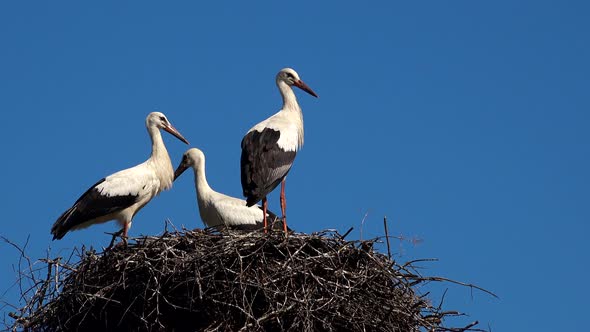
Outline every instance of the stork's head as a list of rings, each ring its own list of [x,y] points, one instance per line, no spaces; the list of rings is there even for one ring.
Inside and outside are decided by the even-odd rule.
[[[308,86],[302,81],[296,71],[291,68],[284,68],[279,71],[276,78],[277,84],[279,84],[279,82],[283,82],[290,86],[295,86],[315,97],[319,96]]]
[[[196,148],[192,148],[184,153],[181,161],[174,174],[174,178],[175,180],[187,169],[191,167],[195,169],[199,168],[199,164],[203,163],[205,158],[204,153],[200,150]]]
[[[183,142],[189,145],[189,142],[182,136],[178,130],[174,128],[163,113],[159,112],[151,112],[146,119],[146,126],[149,128],[155,128],[162,129],[166,131],[174,136]]]

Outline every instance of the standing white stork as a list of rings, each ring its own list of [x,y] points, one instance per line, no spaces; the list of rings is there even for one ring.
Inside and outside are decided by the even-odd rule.
[[[217,227],[224,226],[231,229],[246,230],[255,230],[263,228],[263,220],[262,209],[259,205],[247,206],[245,200],[233,197],[214,191],[209,185],[206,177],[205,168],[205,156],[203,152],[196,148],[191,148],[184,154],[181,162],[174,173],[175,180],[187,169],[192,167],[194,172],[194,177],[199,213],[202,220],[207,227]],[[272,220],[277,220],[277,216],[268,210],[266,216]]]
[[[97,223],[102,223],[112,220],[117,220],[122,227],[124,242],[131,226],[134,215],[154,197],[164,190],[171,188],[174,177],[174,170],[169,156],[161,135],[160,129],[167,131],[188,145],[187,140],[172,126],[164,114],[157,112],[151,112],[146,119],[146,126],[152,142],[152,149],[151,156],[144,162],[134,167],[123,170],[103,178],[90,188],[75,202],[73,206],[63,213],[52,226],[51,231],[54,240],[63,238],[68,231],[81,229]]]
[[[302,147],[304,140],[303,115],[292,87],[295,86],[305,91],[313,96],[318,97],[316,93],[304,83],[292,68],[284,68],[276,75],[276,83],[283,98],[283,107],[279,112],[259,123],[249,130],[242,140],[241,167],[241,181],[244,195],[247,199],[247,206],[252,206],[262,199],[263,213],[264,218],[263,222],[266,230],[267,224],[266,216],[267,208],[267,201],[266,196],[281,183],[280,199],[284,231],[287,233],[285,186],[285,179],[292,165],[298,150]]]

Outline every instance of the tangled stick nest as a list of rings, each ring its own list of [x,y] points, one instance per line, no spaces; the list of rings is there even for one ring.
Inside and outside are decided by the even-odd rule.
[[[143,237],[132,239],[127,247],[117,246],[100,253],[83,249],[77,252],[77,263],[64,263],[59,259],[46,259],[47,274],[29,291],[27,304],[17,313],[10,313],[15,322],[12,328],[39,331],[76,330],[85,331],[104,330],[115,331],[158,330],[191,331],[389,331],[457,331],[472,330],[476,322],[462,328],[447,328],[442,326],[443,317],[457,314],[434,306],[415,291],[415,285],[442,278],[423,278],[408,264],[400,265],[372,249],[376,240],[362,241],[346,241],[337,232],[329,231],[313,234],[290,234],[287,238],[281,233],[220,233],[212,230],[168,231],[157,237]]]

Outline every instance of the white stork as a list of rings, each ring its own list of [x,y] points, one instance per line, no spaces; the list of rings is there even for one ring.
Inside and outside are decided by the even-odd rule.
[[[283,98],[283,107],[279,112],[251,128],[244,137],[241,144],[242,149],[241,158],[241,180],[243,191],[248,206],[252,206],[262,199],[263,213],[264,218],[263,222],[266,230],[267,224],[266,216],[267,206],[266,196],[281,183],[280,199],[284,229],[287,233],[285,186],[285,179],[292,165],[298,150],[302,147],[304,140],[303,115],[292,87],[295,86],[305,91],[313,96],[318,97],[316,93],[304,83],[292,68],[284,68],[276,75],[276,83]]]
[[[146,119],[146,126],[152,142],[152,149],[151,156],[144,162],[134,167],[123,170],[103,178],[90,188],[75,202],[73,206],[63,213],[52,226],[51,231],[54,240],[63,238],[68,231],[85,228],[93,224],[102,223],[116,219],[122,228],[124,242],[131,226],[134,215],[154,197],[162,191],[171,188],[174,177],[173,167],[159,129],[163,129],[188,145],[188,142],[170,123],[164,114],[157,112],[151,112]]]
[[[190,148],[183,156],[182,160],[174,174],[175,181],[186,169],[192,167],[194,172],[194,177],[199,213],[204,224],[208,227],[218,227],[223,226],[231,229],[246,230],[255,230],[263,228],[263,220],[262,209],[259,205],[247,206],[245,200],[233,197],[214,191],[209,185],[206,177],[205,168],[205,156],[203,152],[196,148]],[[272,220],[277,220],[277,216],[268,210],[266,216]]]

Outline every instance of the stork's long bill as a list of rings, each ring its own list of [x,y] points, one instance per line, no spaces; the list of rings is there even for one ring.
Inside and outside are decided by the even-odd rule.
[[[184,155],[183,158],[181,162],[177,168],[174,173],[174,180],[176,180],[179,176],[183,174],[183,172],[189,168],[190,167],[186,161],[186,157]]]
[[[319,98],[319,96],[306,84],[301,80],[296,80],[293,84],[304,91],[317,98]]]
[[[168,126],[163,127],[163,129],[177,138],[183,142],[187,144],[191,144],[180,134],[180,132],[170,124],[166,125]]]

